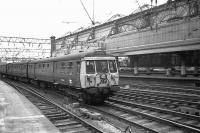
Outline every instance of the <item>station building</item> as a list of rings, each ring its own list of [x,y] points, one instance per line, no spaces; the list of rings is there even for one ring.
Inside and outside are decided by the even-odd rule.
[[[129,63],[127,67],[132,68],[132,74],[138,75],[142,73],[149,74],[156,73],[156,70],[160,72],[162,71],[166,75],[177,74],[180,76],[185,76],[189,75],[198,76],[200,72],[200,27],[200,0],[173,0],[159,6],[151,7],[148,9],[122,17],[118,14],[108,21],[102,24],[98,24],[79,31],[74,32],[59,38],[51,37],[52,51],[52,55],[64,51],[64,54],[69,53],[69,49],[73,50],[79,47],[80,48],[86,50],[93,48],[98,48],[100,47],[108,53],[112,54],[117,57],[129,57]],[[114,18],[117,16],[117,19]]]

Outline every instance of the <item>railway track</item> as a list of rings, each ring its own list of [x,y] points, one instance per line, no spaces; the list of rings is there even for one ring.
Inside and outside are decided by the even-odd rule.
[[[190,133],[188,132],[196,133],[200,132],[200,129],[194,125],[190,124],[191,121],[188,121],[188,123],[179,122],[174,119],[178,117],[179,116],[173,117],[175,116],[170,114],[164,113],[166,114],[155,111],[149,109],[149,110],[142,108],[131,106],[127,104],[121,103],[114,101],[107,101],[105,105],[100,107],[91,107],[96,111],[98,111],[106,115],[111,116],[118,120],[128,124],[131,127],[135,127],[135,126],[140,128],[143,129],[143,132],[164,133]],[[196,120],[191,119],[194,121]],[[186,118],[183,119],[186,120]],[[174,118],[173,120],[171,119]]]
[[[200,117],[196,116],[193,116],[176,112],[174,111],[166,110],[157,108],[157,109],[150,106],[141,105],[134,103],[130,101],[131,99],[127,96],[124,101],[118,97],[114,98],[115,97],[111,97],[108,102],[107,100],[104,106],[96,106],[98,107],[92,106],[87,107],[91,108],[96,111],[120,121],[128,125],[130,129],[134,129],[133,132],[142,133],[174,133],[186,133],[191,132],[193,133],[200,132],[200,123],[199,119]],[[92,128],[87,126],[86,125],[86,131],[83,132],[100,132],[93,129],[92,130],[87,130],[88,129]],[[58,114],[53,118],[60,119]],[[48,112],[45,108],[43,109],[47,111],[47,115],[49,113]],[[28,97],[30,97],[29,91],[28,93]],[[63,114],[59,116],[65,116]],[[60,121],[62,124],[62,119]],[[37,99],[36,102],[37,104]],[[130,102],[127,101],[129,100]],[[42,106],[43,102],[41,105]]]
[[[197,128],[195,129],[200,129],[200,117],[198,116],[186,114],[170,110],[161,108],[154,107],[147,105],[135,103],[131,101],[128,101],[117,98],[110,98],[109,101],[110,102],[119,104],[123,106],[123,105],[129,108],[134,108],[132,109],[138,113],[143,112],[145,112],[147,114],[151,114],[153,116],[160,117],[158,118],[166,119],[170,121],[174,121],[174,122],[178,123],[192,127]]]
[[[177,84],[173,83],[175,84],[172,84],[168,82],[161,83],[157,82],[148,82],[140,81],[142,82],[136,82],[131,84],[135,85],[133,84],[138,85],[147,85],[156,87],[160,87],[173,88],[178,88],[187,89],[191,89],[200,90],[200,88],[199,87],[191,86],[191,85]]]
[[[28,99],[37,107],[38,107],[45,116],[62,132],[79,133],[101,133],[105,132],[101,129],[91,124],[80,117],[70,112],[66,109],[64,108],[60,105],[41,95],[35,91],[25,88],[25,87],[15,83],[7,80],[6,83],[7,83],[15,88]]]
[[[199,104],[200,97],[197,95],[184,95],[177,93],[166,93],[158,91],[152,91],[136,89],[121,89],[120,91],[115,93],[115,97],[116,96],[120,98],[127,99],[131,99],[136,102],[152,104],[153,105],[161,106],[165,108],[175,109],[182,106],[187,107],[198,109],[200,109],[200,102]]]
[[[186,87],[182,86],[168,85],[168,86],[160,84],[155,84],[139,83],[133,83],[130,82],[126,84],[130,84],[131,87],[134,88],[146,90],[150,90],[159,91],[167,92],[178,93],[187,94],[200,95],[200,88],[198,87],[184,86]],[[126,85],[124,82],[121,86]]]
[[[181,87],[190,88],[196,88],[200,89],[199,86],[196,86],[196,82],[197,83],[200,81],[197,77],[193,79],[189,77],[182,80],[177,77],[178,78],[174,77],[171,77],[171,79],[167,77],[160,78],[155,76],[154,76],[151,78],[146,78],[149,76],[139,77],[141,76],[132,77],[128,74],[127,76],[126,74],[121,76],[120,77],[120,84],[127,83],[140,84],[144,84],[156,86],[160,86],[161,84],[161,86],[172,87],[178,87],[183,88]]]

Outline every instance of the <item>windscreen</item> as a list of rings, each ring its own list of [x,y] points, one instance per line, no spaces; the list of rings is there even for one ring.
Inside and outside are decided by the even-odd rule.
[[[86,61],[86,72],[87,74],[102,73],[108,73],[110,69],[111,74],[112,73],[116,73],[117,72],[116,61],[114,60],[96,60],[94,61]],[[95,69],[95,64],[96,66],[96,72]]]
[[[94,62],[96,62],[96,69],[97,73],[107,73],[108,71],[108,65],[107,60],[99,60]]]
[[[95,65],[94,61],[86,61],[86,73],[89,74],[94,74],[95,72]]]

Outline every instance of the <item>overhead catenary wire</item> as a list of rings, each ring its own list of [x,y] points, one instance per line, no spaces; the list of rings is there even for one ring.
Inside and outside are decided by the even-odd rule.
[[[81,3],[85,11],[93,25],[95,24],[93,20],[92,19],[89,14],[82,1],[83,0],[80,0]],[[94,11],[93,10],[93,12],[94,12]],[[93,16],[94,16],[94,15],[93,14]]]
[[[139,0],[136,0],[137,3],[141,11],[142,11],[142,9],[138,1]]]

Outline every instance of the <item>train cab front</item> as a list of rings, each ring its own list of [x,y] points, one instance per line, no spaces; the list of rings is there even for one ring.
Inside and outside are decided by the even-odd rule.
[[[85,79],[81,81],[81,85],[82,84],[84,89],[87,93],[92,95],[95,97],[100,97],[103,99],[107,98],[113,92],[120,90],[119,89],[118,83],[119,81],[119,77],[116,60],[115,61],[115,57],[86,57],[82,64],[82,65],[86,67],[84,68],[85,72],[83,71],[81,75],[81,79]]]

